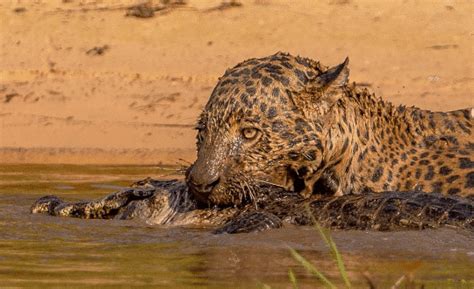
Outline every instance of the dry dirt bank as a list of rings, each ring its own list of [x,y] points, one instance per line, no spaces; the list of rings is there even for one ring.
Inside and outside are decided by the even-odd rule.
[[[351,60],[351,80],[368,84],[378,94],[390,101],[435,110],[450,110],[474,105],[473,46],[473,1],[373,1],[369,0],[287,1],[254,0],[242,2],[242,6],[223,10],[209,9],[220,4],[220,0],[191,0],[184,6],[156,13],[152,18],[125,17],[125,7],[139,2],[122,0],[108,1],[41,1],[0,1],[0,163],[87,163],[130,164],[176,163],[179,157],[191,162],[194,158],[194,137],[193,124],[206,101],[216,80],[227,68],[247,58],[265,56],[282,50],[316,59],[327,65],[334,65],[349,56]]]

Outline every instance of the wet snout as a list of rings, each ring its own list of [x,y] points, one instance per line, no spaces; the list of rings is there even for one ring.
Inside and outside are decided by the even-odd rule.
[[[202,202],[207,202],[208,197],[219,182],[220,176],[218,172],[210,167],[201,164],[198,160],[191,168],[187,177],[187,182],[188,186],[197,199]]]
[[[187,172],[186,181],[191,193],[194,195],[197,200],[203,204],[209,204],[215,202],[215,197],[223,192],[226,180],[225,175],[225,171],[232,154],[229,143],[229,137],[214,137],[208,136],[198,148],[197,159]]]

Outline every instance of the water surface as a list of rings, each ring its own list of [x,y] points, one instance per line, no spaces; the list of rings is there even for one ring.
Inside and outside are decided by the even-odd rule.
[[[47,194],[55,194],[67,200],[74,201],[101,197],[144,177],[165,177],[174,173],[176,169],[150,166],[83,166],[61,165],[1,165],[0,170],[0,281],[1,287],[71,287],[91,286],[108,287],[151,286],[163,288],[261,288],[264,283],[274,288],[291,288],[287,273],[290,268],[295,271],[301,288],[314,288],[318,283],[289,254],[288,247],[294,248],[310,260],[335,283],[342,285],[333,261],[318,233],[311,227],[288,227],[261,233],[230,235],[212,235],[210,228],[152,226],[134,221],[90,220],[33,215],[29,213],[29,207],[38,198]],[[426,288],[474,288],[474,235],[470,233],[448,228],[437,230],[388,232],[336,231],[332,233],[334,240],[341,251],[350,276],[356,286],[367,288],[362,274],[368,274],[373,282],[381,288],[389,287],[404,274],[412,276],[417,284],[424,284]]]

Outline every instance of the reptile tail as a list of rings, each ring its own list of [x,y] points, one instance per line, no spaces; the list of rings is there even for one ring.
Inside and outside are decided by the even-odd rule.
[[[310,206],[312,214],[317,222],[326,227],[345,229],[362,229],[391,230],[405,228],[417,229],[434,228],[446,225],[474,231],[474,204],[471,200],[454,196],[409,192],[385,192],[385,193],[365,195],[351,195],[335,198],[330,201],[320,200],[312,202]]]

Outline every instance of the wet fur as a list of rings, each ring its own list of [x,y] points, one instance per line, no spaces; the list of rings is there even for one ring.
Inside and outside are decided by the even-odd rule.
[[[238,204],[251,198],[256,186],[262,183],[269,183],[300,192],[306,197],[312,194],[359,194],[367,192],[398,191],[430,192],[465,196],[474,195],[474,176],[472,120],[474,110],[468,109],[446,112],[433,112],[413,107],[395,106],[375,96],[368,90],[349,83],[347,61],[336,67],[328,68],[313,60],[281,53],[258,59],[249,59],[226,71],[215,87],[198,121],[197,160],[188,171],[187,178],[199,178],[204,182],[208,179],[220,179],[210,194],[203,195],[195,192],[198,199],[205,203],[221,205]],[[245,143],[240,134],[242,127],[249,125],[256,128],[262,133],[256,143]]]

